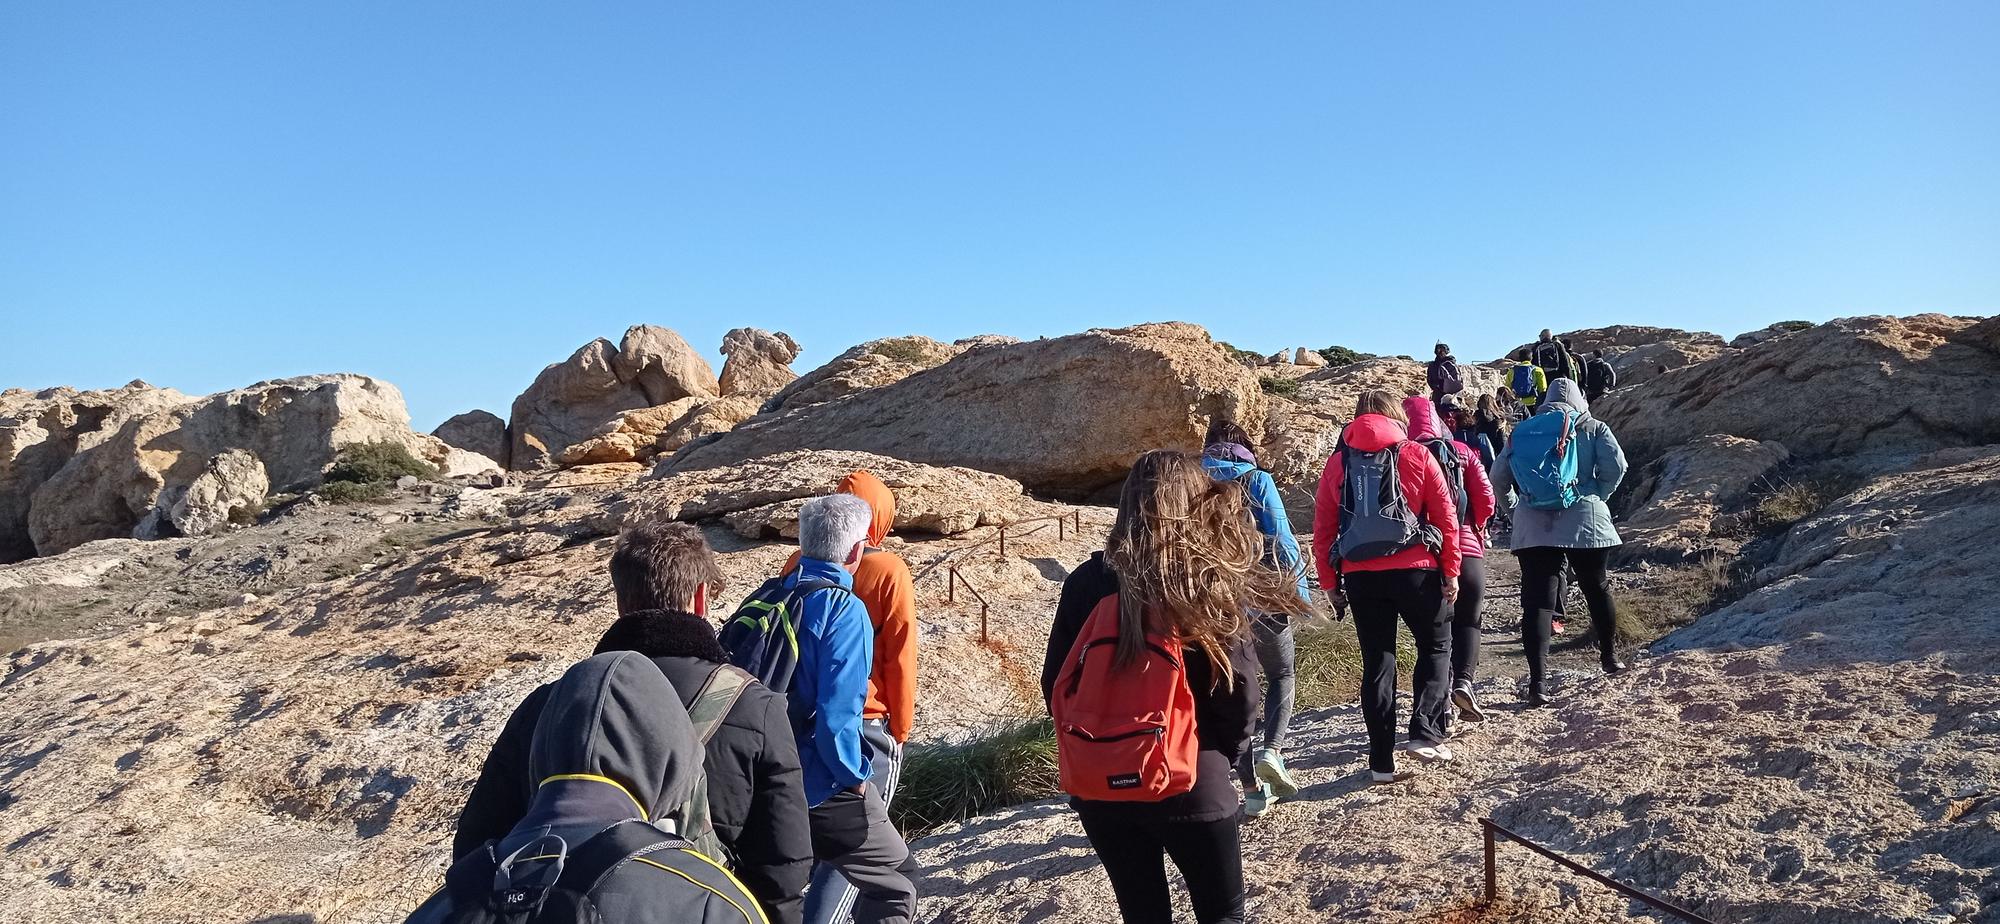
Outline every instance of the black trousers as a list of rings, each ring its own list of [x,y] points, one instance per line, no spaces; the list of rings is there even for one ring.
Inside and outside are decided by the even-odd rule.
[[[1410,628],[1418,654],[1413,673],[1413,710],[1408,732],[1411,740],[1445,741],[1451,664],[1451,612],[1443,603],[1441,572],[1434,570],[1402,569],[1390,571],[1358,571],[1346,573],[1344,582],[1363,656],[1362,706],[1369,737],[1370,769],[1393,773],[1396,727],[1396,632],[1398,617]]]
[[[1453,684],[1470,683],[1475,679],[1483,626],[1482,606],[1486,580],[1484,559],[1480,557],[1464,557],[1462,561],[1459,582],[1459,596],[1454,607],[1451,625],[1451,659]]]
[[[1551,632],[1551,620],[1563,591],[1562,566],[1566,560],[1584,595],[1602,661],[1607,666],[1616,660],[1614,605],[1608,584],[1607,561],[1615,548],[1579,549],[1537,547],[1515,551],[1522,573],[1523,642],[1529,664],[1531,691],[1542,693]]]
[[[1080,804],[1077,809],[1082,825],[1109,878],[1125,924],[1162,924],[1173,920],[1165,862],[1170,857],[1185,879],[1197,924],[1242,924],[1245,898],[1238,816],[1206,822],[1156,820],[1140,817],[1129,811],[1102,813]]]

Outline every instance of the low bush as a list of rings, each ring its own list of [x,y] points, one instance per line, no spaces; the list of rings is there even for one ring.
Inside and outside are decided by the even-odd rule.
[[[870,352],[894,361],[928,368],[938,365],[940,361],[919,341],[908,338],[897,338],[882,341],[870,347]]]
[[[390,442],[350,443],[339,448],[334,463],[323,477],[327,483],[342,482],[361,484],[393,481],[406,475],[428,480],[438,475],[436,468],[416,457],[403,445]]]
[[[1332,366],[1342,366],[1364,361],[1375,358],[1373,354],[1362,353],[1342,346],[1335,345],[1320,349],[1316,351]]]
[[[338,504],[381,501],[387,498],[391,489],[387,482],[359,482],[343,480],[338,481],[328,480],[316,493],[329,503]]]
[[[1240,348],[1226,341],[1217,341],[1217,345],[1236,362],[1251,367],[1256,367],[1262,365],[1265,359],[1264,355]]]
[[[1267,374],[1259,377],[1260,388],[1264,393],[1278,397],[1289,399],[1295,399],[1301,393],[1302,385],[1298,379],[1283,376]]]
[[[1058,791],[1058,771],[1053,722],[1046,718],[1007,723],[982,736],[956,743],[911,745],[907,750],[891,814],[905,837],[917,837],[943,826],[1004,808],[1055,796]]]

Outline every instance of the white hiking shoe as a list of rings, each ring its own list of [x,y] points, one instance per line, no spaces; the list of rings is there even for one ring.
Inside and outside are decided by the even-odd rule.
[[[1452,693],[1452,702],[1458,708],[1460,719],[1470,722],[1481,722],[1486,720],[1487,716],[1477,699],[1470,683],[1461,683],[1455,687]]]
[[[1270,806],[1277,802],[1278,798],[1273,795],[1271,787],[1267,785],[1260,785],[1257,789],[1246,793],[1244,801],[1246,818],[1258,818],[1269,810]]]
[[[1455,755],[1446,744],[1417,739],[1404,742],[1399,748],[1426,763],[1449,763],[1455,759]]]
[[[1263,748],[1258,751],[1255,763],[1255,775],[1269,790],[1276,799],[1290,798],[1298,793],[1299,787],[1285,764],[1282,752],[1269,748]]]

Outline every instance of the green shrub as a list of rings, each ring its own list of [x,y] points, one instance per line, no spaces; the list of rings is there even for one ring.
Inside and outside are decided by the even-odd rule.
[[[1813,322],[1798,320],[1787,321],[1779,322],[1770,326],[1774,329],[1786,332],[1794,332],[1809,329],[1816,326]]]
[[[340,447],[336,455],[336,460],[324,477],[325,482],[345,482],[363,484],[394,481],[406,475],[427,479],[436,478],[436,468],[417,458],[404,445],[388,442],[351,443]]]
[[[1362,353],[1345,347],[1336,345],[1316,350],[1331,366],[1342,366],[1364,361],[1375,358],[1373,354]]]
[[[1260,388],[1263,392],[1274,396],[1289,399],[1297,399],[1303,387],[1298,379],[1278,375],[1266,374],[1259,377]]]
[[[341,504],[361,502],[373,502],[386,499],[390,492],[390,485],[385,482],[361,482],[342,480],[338,481],[328,480],[316,493],[331,504]]]
[[[1058,793],[1058,772],[1053,723],[1047,718],[1007,723],[986,735],[958,743],[910,745],[907,750],[891,815],[906,837],[918,837],[940,827],[1007,807],[1050,797]]]
[[[929,368],[939,364],[940,360],[928,347],[924,342],[913,338],[893,338],[876,343],[870,347],[870,352],[894,361]]]
[[[1254,367],[1262,365],[1265,359],[1264,355],[1240,348],[1226,341],[1217,341],[1217,345],[1229,356],[1235,361],[1246,366]]]

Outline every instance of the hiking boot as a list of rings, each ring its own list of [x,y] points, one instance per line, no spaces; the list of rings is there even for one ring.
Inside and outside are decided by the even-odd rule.
[[[1376,785],[1390,785],[1409,781],[1415,777],[1415,773],[1407,770],[1398,770],[1393,772],[1371,771],[1371,784]]]
[[[1278,800],[1272,794],[1271,788],[1266,785],[1260,785],[1257,789],[1246,793],[1244,800],[1244,809],[1246,818],[1256,818],[1268,811],[1269,807]]]
[[[1263,748],[1258,751],[1255,763],[1255,773],[1260,782],[1269,789],[1272,795],[1278,799],[1289,798],[1297,794],[1299,787],[1287,768],[1281,751],[1271,748]]]
[[[1460,719],[1470,722],[1482,722],[1488,717],[1479,703],[1470,682],[1461,682],[1454,687],[1452,694],[1452,702],[1458,708]]]
[[[1602,666],[1603,670],[1606,675],[1614,675],[1629,669],[1627,663],[1613,659],[1602,661]]]
[[[1449,763],[1455,759],[1455,755],[1448,746],[1440,742],[1432,742],[1419,739],[1412,739],[1403,743],[1400,748],[1426,763]]]
[[[1544,708],[1552,705],[1552,701],[1542,690],[1531,688],[1525,700],[1525,708],[1530,709]]]

